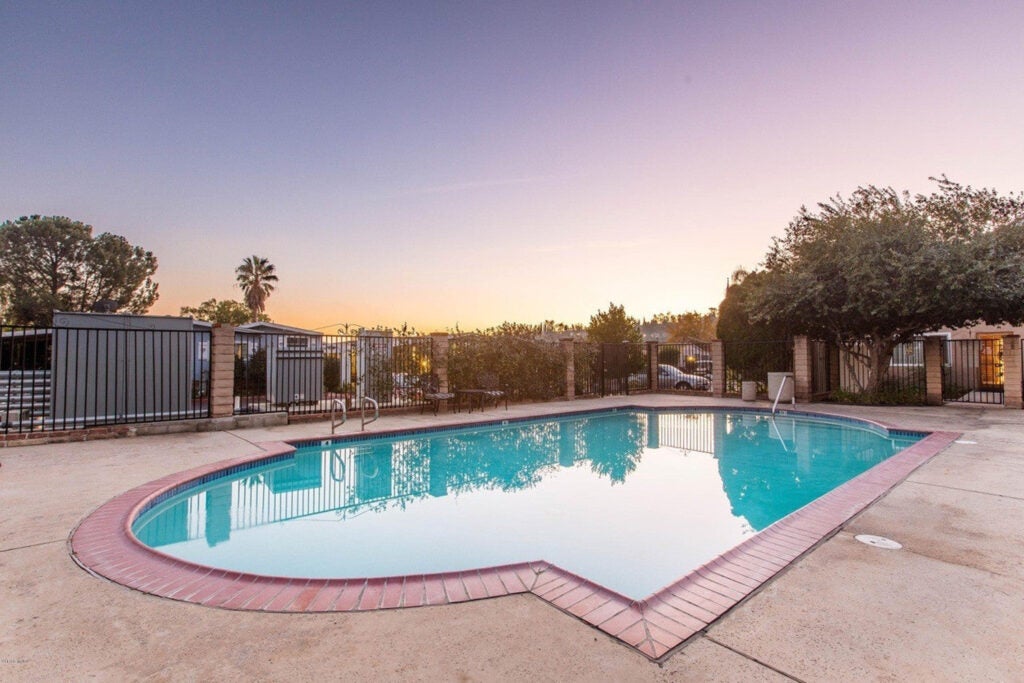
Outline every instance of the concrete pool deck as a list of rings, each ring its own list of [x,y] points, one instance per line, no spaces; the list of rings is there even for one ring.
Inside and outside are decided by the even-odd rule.
[[[324,422],[225,432],[193,433],[0,449],[0,680],[101,679],[274,679],[319,676],[341,679],[429,680],[787,680],[1009,680],[1024,670],[1024,561],[1024,411],[963,407],[882,409],[818,405],[810,409],[872,419],[906,428],[963,432],[964,436],[756,593],[659,665],[529,593],[459,604],[357,613],[291,614],[226,611],[144,595],[85,573],[69,557],[67,542],[71,530],[95,508],[128,489],[175,472],[255,452],[253,443],[321,435],[329,429]],[[647,395],[520,406],[472,415],[476,420],[615,405],[748,405],[739,402]],[[470,416],[405,414],[384,418],[370,427],[373,431],[467,420]],[[855,542],[860,532],[890,537],[904,544],[903,550],[888,551]],[[357,431],[351,422],[339,431]]]

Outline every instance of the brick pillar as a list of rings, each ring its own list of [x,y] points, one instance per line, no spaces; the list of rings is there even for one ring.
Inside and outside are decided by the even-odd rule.
[[[724,397],[725,393],[725,362],[724,343],[720,340],[713,340],[711,344],[712,368],[712,393],[714,397],[719,398]]]
[[[225,326],[217,325],[212,328],[210,364],[210,401],[211,417],[227,417],[234,414],[234,376],[235,354],[234,344],[235,330],[234,326]]]
[[[794,360],[793,366],[794,370],[794,387],[795,397],[798,402],[811,402],[813,394],[813,364],[810,338],[804,335],[794,336],[794,344],[793,348]]]
[[[925,401],[927,405],[936,406],[943,404],[942,391],[943,387],[942,374],[942,352],[943,338],[934,336],[926,336],[924,342],[924,363],[926,379],[926,396]]]
[[[1022,370],[1021,338],[1017,335],[1005,335],[1003,339],[1002,353],[1004,392],[1004,404],[1006,408],[1020,409],[1024,408],[1024,368]]]
[[[658,374],[658,358],[659,346],[658,342],[647,342],[649,365],[650,389],[656,391],[660,389]]]
[[[575,400],[575,367],[574,340],[570,337],[560,339],[560,343],[565,363],[566,395],[566,400]]]
[[[439,384],[438,389],[441,392],[449,392],[448,366],[449,336],[447,332],[435,332],[430,335],[432,339],[432,370],[433,374],[437,375]]]

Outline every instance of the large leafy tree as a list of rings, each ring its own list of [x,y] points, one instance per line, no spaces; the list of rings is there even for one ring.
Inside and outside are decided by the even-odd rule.
[[[785,320],[775,320],[768,322],[755,318],[757,301],[766,280],[766,274],[760,271],[743,272],[734,276],[727,287],[725,298],[719,305],[716,325],[716,337],[727,342],[739,341],[748,342],[778,341],[791,338],[790,323]]]
[[[624,306],[610,303],[607,311],[599,311],[591,317],[587,330],[589,341],[610,343],[625,342],[642,342],[642,335],[639,328],[639,321],[627,315]]]
[[[1024,195],[1001,196],[993,190],[977,190],[942,178],[933,194],[912,196],[876,186],[859,187],[848,200],[838,195],[812,211],[802,208],[782,238],[777,238],[767,256],[763,280],[752,291],[744,309],[753,321],[782,327],[836,343],[849,351],[847,358],[859,358],[866,370],[862,391],[875,392],[886,379],[893,347],[922,333],[946,327],[964,327],[982,322],[1018,324],[1024,320]]]
[[[114,310],[144,314],[158,298],[157,285],[152,279],[157,267],[157,259],[152,253],[129,243],[124,237],[108,233],[92,236],[92,226],[65,217],[32,215],[0,224],[0,314],[8,323],[46,325],[51,323],[53,310],[90,311],[99,301],[112,302]]]
[[[251,321],[251,310],[245,303],[233,300],[223,300],[219,301],[215,298],[211,298],[194,307],[181,307],[179,314],[210,322],[236,326],[244,324]],[[269,316],[261,313],[258,321],[270,322]]]
[[[266,301],[274,290],[278,278],[275,272],[276,268],[268,259],[254,255],[244,259],[241,265],[236,268],[236,280],[243,291],[245,302],[250,311],[250,320],[254,322],[259,321],[259,316],[265,312]]]

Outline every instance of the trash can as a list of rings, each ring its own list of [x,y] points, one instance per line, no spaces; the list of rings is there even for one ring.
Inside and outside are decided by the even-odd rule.
[[[777,395],[779,402],[792,402],[794,398],[794,376],[792,372],[768,372],[768,400],[775,402]]]
[[[754,401],[757,397],[757,381],[743,381],[741,384],[741,399],[745,401]]]

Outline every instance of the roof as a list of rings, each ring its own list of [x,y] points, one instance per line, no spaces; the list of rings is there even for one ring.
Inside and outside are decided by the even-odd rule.
[[[260,321],[242,325],[235,327],[236,331],[246,332],[258,334],[286,334],[301,335],[315,337],[322,337],[323,333],[318,331],[288,326],[276,323]]]

